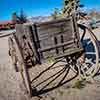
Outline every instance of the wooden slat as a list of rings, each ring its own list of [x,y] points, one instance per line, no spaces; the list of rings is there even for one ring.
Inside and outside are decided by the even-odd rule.
[[[43,52],[53,49],[61,47],[66,45],[73,44],[75,42],[73,41],[67,41],[69,42],[60,43],[56,45],[51,46],[53,47],[50,46],[49,48],[49,46],[45,48],[38,49],[39,52]]]
[[[58,59],[64,57],[66,57],[73,54],[77,53],[81,53],[83,50],[83,48],[78,49],[80,48],[73,48],[73,50],[69,49],[70,51],[71,52],[67,51],[66,53],[59,55],[53,58]]]
[[[40,22],[35,24],[38,26],[42,26],[50,24],[60,22],[58,23],[65,21],[67,21],[71,19],[71,17],[67,18],[64,18],[53,20],[45,22]]]
[[[55,23],[48,25],[50,24],[43,26],[37,26],[38,28],[38,30],[44,31],[45,29],[48,30],[52,29],[56,29],[56,31],[62,27],[65,26],[64,28],[70,27],[69,26],[69,25],[71,22],[71,20],[68,21],[67,21],[60,23]]]
[[[59,52],[58,55],[55,50],[56,49],[50,49],[52,50],[43,52],[43,55],[44,59],[48,58],[50,56],[51,58],[51,55],[54,59],[56,56],[60,56],[64,54],[69,53],[69,56],[71,54],[70,51],[73,50],[74,52],[75,48],[79,49],[73,44],[69,44],[71,45],[67,45],[65,49],[64,48],[64,53],[63,51],[60,46],[60,48],[58,48]]]
[[[16,34],[15,34],[19,41],[20,43],[23,35],[24,35],[24,31],[23,26],[22,24],[17,24],[16,27]]]
[[[39,33],[39,40],[42,40],[43,39],[52,37],[63,34],[68,35],[69,33],[71,37],[73,35],[71,31],[71,29],[68,29],[62,32],[61,30],[58,32],[53,32],[53,31],[50,33],[47,32],[46,34],[46,32],[41,34],[41,36]],[[71,34],[72,34],[72,35],[71,36]]]
[[[47,27],[45,28],[44,26],[43,29],[37,27],[38,33],[40,38],[41,37],[41,35],[44,35],[45,36],[46,34],[53,35],[54,33],[61,33],[63,31],[63,32],[71,31],[73,29],[71,27],[72,24],[71,24],[72,22],[71,21],[68,23],[67,21],[66,24],[61,25],[59,27],[56,27],[52,25],[49,25],[48,29]],[[59,23],[56,23],[56,24],[59,24]],[[52,26],[52,27],[51,27]],[[63,29],[63,30],[62,30]]]

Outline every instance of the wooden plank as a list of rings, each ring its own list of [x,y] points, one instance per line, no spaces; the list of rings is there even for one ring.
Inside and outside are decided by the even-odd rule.
[[[41,48],[43,48],[54,45],[54,43],[53,38],[50,38],[42,40],[41,39],[40,44]]]
[[[45,34],[45,33],[52,33],[53,32],[53,33],[61,32],[61,30],[63,26],[63,30],[67,28],[68,29],[69,28],[70,29],[70,26],[69,25],[71,22],[68,23],[68,22],[65,23],[65,22],[62,22],[62,25],[59,25],[59,23],[55,23],[50,25],[49,24],[45,26],[40,26],[41,27],[37,26],[38,31],[40,36],[41,34]],[[66,24],[67,23],[67,24]]]
[[[16,24],[16,34],[15,34],[21,44],[22,35],[23,37],[24,33],[23,24]]]
[[[22,79],[23,78],[25,79],[22,81],[24,81],[28,92],[30,96],[32,96],[32,92],[31,83],[30,79],[29,74],[26,63],[25,64],[24,58],[20,44],[18,40],[18,39],[14,33],[13,36],[15,40],[17,46],[19,50],[20,56],[20,58],[22,62],[23,70],[23,74],[22,72],[20,73],[24,75],[22,75]]]
[[[78,40],[76,45],[80,48],[82,48],[82,45],[80,40],[80,36],[77,24],[76,19],[76,14],[73,14],[72,18],[73,26],[74,26],[73,29],[75,34],[74,34],[77,39]]]
[[[69,49],[70,51],[71,52],[67,51],[66,53],[56,56],[55,59],[60,59],[58,58],[66,57],[73,54],[77,53],[81,53],[83,51],[82,47],[81,49],[75,48],[72,49],[74,50]]]
[[[56,49],[52,49],[48,51],[43,52],[43,56],[45,60],[46,59],[50,56],[50,57],[54,58],[58,56],[65,55],[71,55],[72,52],[69,52],[73,50],[74,53],[75,49],[79,50],[79,48],[77,48],[74,44],[70,44],[69,46],[68,44],[64,50],[64,54],[63,51],[60,47],[61,50],[60,51],[58,47],[59,53],[57,54],[55,50]]]
[[[39,34],[39,40],[45,39],[46,38],[54,37],[54,36],[61,35],[61,34],[66,34],[67,35],[70,34],[71,36],[74,35],[72,34],[71,29],[68,29],[62,32],[61,30],[59,32],[53,32],[52,30],[51,33],[49,33],[47,32],[47,33],[45,32],[45,33]],[[72,34],[72,35],[71,34]]]
[[[56,45],[50,46],[43,48],[38,49],[39,52],[43,52],[47,51],[51,49],[60,48],[58,47],[64,46],[69,44],[73,44],[75,42],[73,41],[67,41],[69,42],[60,43]]]
[[[32,41],[34,52],[34,54],[36,58],[37,63],[41,64],[41,61],[40,56],[41,56],[39,52],[38,53],[38,48],[40,48],[40,44],[36,44],[38,43],[38,39],[36,43],[35,39],[37,39],[37,35],[35,38],[35,35],[32,29],[32,26],[29,26],[30,32],[32,33],[30,33],[32,37]],[[34,28],[35,28],[35,27],[34,26]],[[36,32],[36,31],[35,30],[35,32]]]
[[[66,31],[71,31],[72,30],[71,25],[72,25],[71,22],[69,23],[66,22],[67,23],[67,27],[66,24],[60,26],[62,26],[56,27],[52,25],[50,26],[50,24],[48,28],[43,27],[43,29],[40,28],[40,29],[37,27],[38,33],[41,38],[41,35],[46,35],[47,34],[47,35],[50,34],[51,35],[52,34],[53,35],[54,33],[61,33],[62,31],[65,31],[66,32]],[[56,24],[59,24],[59,23],[56,23]],[[51,27],[52,26],[52,27]],[[63,30],[62,30],[63,29]]]
[[[46,22],[42,22],[36,23],[38,27],[39,26],[43,25],[41,26],[46,25],[59,22],[67,21],[71,19],[71,17],[67,18],[62,18],[55,20],[48,21]]]

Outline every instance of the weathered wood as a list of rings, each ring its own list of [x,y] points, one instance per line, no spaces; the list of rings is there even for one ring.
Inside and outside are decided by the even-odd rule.
[[[12,37],[9,37],[8,39],[9,51],[9,56],[11,57],[12,63],[16,72],[19,72],[18,63],[17,65],[18,61],[18,58],[15,45]],[[14,33],[13,32],[13,34],[14,34]]]
[[[67,45],[70,45],[70,44],[66,44],[68,42],[71,41],[71,40],[74,41],[73,43],[73,46],[75,43],[74,43],[75,41],[74,40],[75,37],[74,37],[73,23],[72,23],[72,18],[69,18],[69,19],[61,19],[61,20],[51,21],[51,22],[38,23],[36,24],[36,29],[37,29],[37,31],[36,34],[38,34],[38,41],[36,40],[36,42],[40,43],[39,52],[41,52],[41,49],[43,51],[43,57],[45,54],[45,52],[50,50],[51,53],[51,49],[56,49],[56,52],[53,52],[59,54],[59,50],[60,52],[64,52],[65,49],[67,48]],[[62,37],[63,37],[63,43],[65,43],[66,45],[61,45],[62,42]],[[64,49],[64,46],[66,46],[66,48]],[[48,51],[47,56],[48,54],[50,55]],[[61,47],[57,45],[61,45]],[[62,49],[62,46],[63,46],[63,49]],[[75,47],[75,46],[74,46]]]
[[[38,49],[39,52],[43,52],[53,49],[61,47],[69,44],[73,44],[75,42],[73,41],[69,41],[67,42],[61,43],[51,46],[50,46],[44,48]]]
[[[48,56],[55,55],[53,56],[65,53],[65,51],[70,51],[70,49],[77,48],[82,48],[80,43],[78,42],[80,42],[79,37],[79,33],[77,29],[77,24],[75,24],[75,18],[70,17],[68,18],[63,18],[56,20],[49,21],[45,22],[40,22],[29,25],[24,25],[17,29],[18,30],[17,33],[23,33],[19,36],[18,37],[20,44],[22,44],[22,36],[24,35],[26,36],[28,41],[31,41],[28,43],[32,45],[31,46],[33,50],[34,56],[37,60],[38,63],[41,63],[41,59],[43,59],[47,57],[48,59]],[[70,52],[69,53],[70,55]]]
[[[58,59],[64,57],[70,56],[76,53],[78,54],[78,53],[81,53],[83,50],[82,48],[81,49],[73,48],[72,50],[70,50],[70,52],[67,52],[61,55],[55,56],[55,59]],[[74,49],[74,50],[73,50]]]
[[[23,57],[22,49],[19,43],[19,41],[15,34],[13,34],[13,36],[16,42],[17,46],[19,50],[20,56],[22,58],[20,58],[22,62],[23,70],[23,74],[21,71],[22,77],[23,78],[24,78],[23,82],[24,81],[28,92],[31,97],[32,95],[32,90],[31,83],[28,71],[27,66],[24,60],[24,55]]]
[[[78,48],[82,48],[82,45],[80,39],[79,31],[77,27],[76,16],[76,14],[73,14],[72,19],[73,24],[74,36],[74,37],[79,41],[75,42],[78,47]]]
[[[41,64],[43,59],[44,61],[50,57],[54,57],[52,58],[59,59],[65,57],[74,55],[78,54],[83,51],[79,38],[79,33],[77,29],[77,25],[75,21],[75,18],[69,17],[71,18],[63,18],[56,20],[46,22],[42,22],[30,24],[22,24],[16,25],[16,34],[14,35],[13,36],[16,42],[19,52],[21,64],[23,71],[21,69],[21,74],[25,85],[30,96],[32,95],[32,90],[30,78],[27,66],[28,62],[26,59],[28,57],[30,61],[33,57],[34,60],[31,62],[35,62],[37,64]]]
[[[36,36],[35,38],[34,33],[32,29],[32,26],[29,26],[29,28],[31,33],[32,39],[33,37],[32,41],[34,49],[34,56],[36,57],[36,61],[40,64],[41,64],[40,55],[38,51],[39,46],[40,47],[39,43],[35,41],[36,38],[38,42],[38,36]],[[35,26],[34,27],[35,29]],[[36,30],[35,31],[36,33]],[[38,43],[38,44],[37,45],[37,43]]]
[[[65,23],[59,26],[58,27],[54,26],[55,23],[50,24],[50,26],[49,24],[47,29],[47,26],[43,26],[45,27],[42,26],[41,25],[39,29],[38,28],[39,26],[37,26],[37,30],[39,38],[39,40],[41,40],[45,38],[52,37],[63,34],[66,35],[67,33],[67,36],[71,37],[73,36],[72,29],[71,30],[72,24],[71,20],[68,21],[70,22],[66,22],[66,25],[65,22],[63,22],[61,23]],[[60,23],[56,23],[58,25]],[[40,28],[42,27],[42,29]],[[72,34],[72,35],[71,36],[71,34]],[[68,38],[69,37],[67,37],[67,38]]]
[[[56,23],[59,22],[64,22],[69,20],[73,17],[69,17],[67,18],[63,18],[55,20],[43,22],[36,23],[37,26],[49,25],[53,23],[55,23],[55,25],[56,26],[58,25]]]

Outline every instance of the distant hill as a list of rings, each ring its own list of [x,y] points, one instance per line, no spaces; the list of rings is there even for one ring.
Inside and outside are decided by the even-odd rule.
[[[39,16],[35,17],[32,17],[28,18],[28,22],[34,23],[37,22],[43,22],[51,20],[51,17],[49,16]]]
[[[95,9],[91,10],[88,14],[89,14],[89,16],[93,17],[97,17],[95,18],[100,19],[100,11],[97,11]]]

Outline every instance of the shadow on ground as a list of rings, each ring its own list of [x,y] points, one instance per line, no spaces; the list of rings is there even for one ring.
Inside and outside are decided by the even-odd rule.
[[[38,96],[45,93],[49,92],[59,87],[60,87],[74,79],[78,76],[78,70],[75,74],[75,75],[70,78],[67,78],[66,80],[66,78],[70,72],[71,69],[67,63],[65,66],[64,66],[58,71],[54,73],[49,77],[45,79],[40,82],[39,82],[34,86],[32,86],[33,90],[32,93],[33,91],[33,96]],[[85,50],[86,55],[85,55],[87,59],[90,59],[92,63],[95,63],[96,58],[95,54],[95,50],[93,45],[90,39],[85,39],[82,43]],[[50,70],[55,68],[53,66],[57,63],[59,62],[55,62],[54,64],[50,66],[46,69],[41,72],[33,79],[32,78],[32,82],[30,82],[34,84],[34,80],[35,81],[43,75],[44,74],[49,72],[47,71],[51,71]],[[58,80],[60,81],[57,81],[56,85],[51,85],[54,81]],[[99,57],[100,55],[100,48],[99,50]],[[100,73],[96,72],[98,73],[95,75],[99,75]],[[100,41],[98,41],[99,43],[100,45]],[[62,77],[60,76],[63,75]],[[60,79],[58,78],[61,77]],[[43,85],[42,87],[40,86]],[[40,87],[42,88],[37,88]]]
[[[70,69],[69,65],[66,65],[64,66],[58,71],[49,77],[43,80],[41,80],[43,81],[37,84],[38,85],[33,86],[33,96],[38,96],[45,93],[49,92],[59,87],[60,87],[65,84],[76,78],[78,76],[78,72],[74,73],[76,74],[70,78],[66,79],[67,75],[70,73],[71,67]],[[54,69],[53,66],[54,65],[57,63],[58,62],[54,63],[54,64],[50,66],[39,74],[39,75],[32,80],[32,83],[34,83],[34,81],[38,79],[40,77],[45,73],[49,73],[47,72],[50,71],[52,69]],[[41,85],[44,84],[41,89],[38,90],[37,88]],[[55,81],[57,81],[56,84],[52,85],[51,84]],[[62,77],[60,76],[63,75]]]

